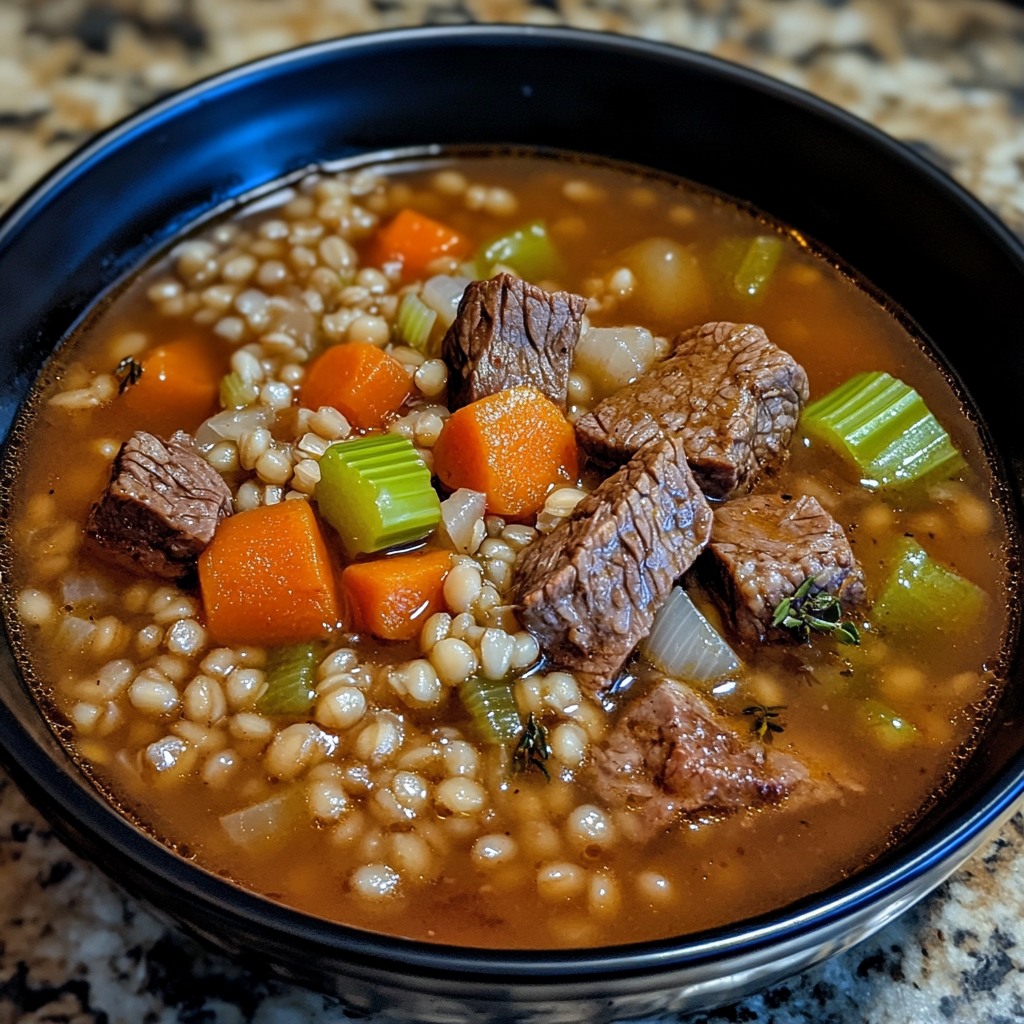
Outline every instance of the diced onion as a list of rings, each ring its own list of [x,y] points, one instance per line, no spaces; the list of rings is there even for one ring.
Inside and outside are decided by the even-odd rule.
[[[427,280],[423,286],[420,298],[424,304],[437,312],[441,322],[447,328],[454,321],[459,303],[466,288],[471,282],[471,278],[461,276],[435,275]]]
[[[265,800],[234,812],[223,815],[220,819],[221,826],[232,841],[244,847],[261,846],[286,836],[295,823],[302,809],[304,797],[301,787],[292,787]]]
[[[222,440],[237,441],[244,435],[258,428],[270,428],[274,418],[274,411],[263,405],[236,409],[228,409],[211,417],[201,424],[196,433],[195,440],[197,446],[203,453]]]
[[[92,639],[98,628],[93,621],[73,615],[68,615],[61,620],[57,639],[60,647],[72,650],[82,650]]]
[[[64,578],[61,588],[61,594],[62,604],[74,607],[81,605],[100,605],[111,597],[110,589],[97,577],[86,573],[70,574]]]
[[[586,492],[576,487],[560,487],[552,491],[547,497],[543,507],[536,520],[536,529],[541,533],[546,534],[552,532],[561,522],[569,517],[582,499],[586,496]]]
[[[663,353],[663,345],[647,328],[636,326],[592,327],[581,333],[574,354],[574,367],[589,377],[597,397],[603,397],[634,381]]]
[[[635,290],[631,298],[638,308],[644,308],[651,319],[664,323],[699,323],[708,312],[710,304],[709,293],[700,260],[690,248],[668,238],[654,237],[637,242],[619,254],[618,261],[632,271],[635,279]]]
[[[640,652],[651,663],[671,677],[694,682],[710,682],[718,680],[738,670],[741,664],[734,652],[698,610],[681,586],[673,588],[668,598],[656,615],[650,634],[640,643]]]
[[[475,523],[483,519],[487,497],[483,493],[460,487],[441,503],[441,511],[443,527],[456,550],[465,553],[472,553],[476,546],[474,542]]]

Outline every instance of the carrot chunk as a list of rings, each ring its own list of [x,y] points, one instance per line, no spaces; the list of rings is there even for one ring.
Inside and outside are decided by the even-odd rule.
[[[298,643],[323,637],[339,622],[334,573],[328,550],[311,505],[305,500],[292,500],[241,512],[222,521],[199,560],[199,581],[208,629],[217,643],[273,645]]]
[[[451,415],[442,429],[434,448],[434,472],[449,489],[467,488],[485,493],[487,512],[522,519],[536,513],[542,506],[546,495],[555,484],[575,482],[577,476],[578,460],[573,428],[553,402],[533,386],[517,386],[486,397],[462,407]]]
[[[410,376],[397,360],[372,344],[360,342],[349,342],[330,347],[311,364],[300,393],[301,404],[312,409],[330,405],[343,414],[354,427],[361,429],[375,428],[383,425],[388,416],[398,410],[411,393]]]
[[[168,434],[177,429],[192,430],[216,410],[220,379],[226,366],[226,358],[207,340],[197,337],[187,337],[155,347],[141,361],[141,372],[137,381],[126,388],[119,400],[146,429],[157,434]]]
[[[418,635],[425,618],[444,608],[443,583],[451,565],[451,552],[435,550],[398,555],[353,563],[345,567],[340,576],[341,599],[347,623],[356,632],[367,632],[384,640],[410,640]]]
[[[430,262],[442,256],[450,256],[460,260],[470,251],[470,242],[465,236],[449,227],[411,209],[405,207],[390,221],[378,230],[367,251],[367,262],[377,266],[396,261],[401,263],[403,280],[409,280],[425,276]]]

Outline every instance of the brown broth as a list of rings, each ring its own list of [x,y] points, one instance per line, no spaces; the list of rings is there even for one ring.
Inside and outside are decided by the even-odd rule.
[[[231,347],[191,314],[167,315],[147,292],[153,284],[174,279],[174,256],[160,256],[125,287],[59,355],[19,453],[15,511],[8,535],[14,595],[41,592],[51,598],[53,618],[15,624],[37,690],[75,755],[106,794],[148,830],[209,870],[314,915],[377,931],[448,943],[509,948],[572,947],[634,941],[700,930],[771,910],[832,885],[866,864],[939,792],[967,746],[997,685],[996,671],[1007,622],[1008,540],[980,437],[945,377],[897,318],[859,282],[792,233],[716,196],[637,171],[579,161],[504,156],[381,168],[386,181],[361,200],[381,216],[408,204],[481,242],[515,225],[543,217],[565,262],[556,284],[589,295],[627,247],[649,237],[669,238],[696,255],[710,279],[717,244],[730,236],[779,231],[786,249],[761,302],[730,297],[712,282],[686,312],[665,318],[628,299],[590,312],[594,325],[640,324],[669,337],[691,324],[713,319],[757,322],[808,370],[813,400],[861,369],[883,369],[915,386],[967,459],[965,477],[901,508],[864,489],[830,453],[798,443],[773,489],[816,495],[848,532],[872,598],[882,584],[890,543],[907,533],[986,592],[990,609],[974,630],[902,651],[868,628],[860,648],[841,648],[825,638],[804,646],[735,647],[746,665],[734,683],[711,698],[738,730],[750,729],[742,709],[752,703],[785,705],[784,729],[774,744],[841,780],[841,797],[817,802],[799,801],[718,819],[686,821],[645,848],[621,839],[603,846],[572,839],[566,817],[577,807],[598,803],[580,768],[555,763],[549,783],[539,773],[511,776],[499,750],[483,747],[475,776],[487,791],[487,812],[459,816],[427,800],[409,819],[375,802],[399,770],[418,773],[434,792],[445,772],[439,750],[462,735],[467,721],[453,694],[433,709],[409,708],[375,676],[369,703],[401,720],[407,762],[369,768],[371,783],[360,792],[357,729],[339,732],[338,746],[325,761],[338,764],[351,813],[315,828],[301,810],[282,821],[275,842],[242,847],[226,835],[219,818],[307,783],[267,777],[258,744],[241,740],[223,722],[171,771],[153,772],[141,756],[148,745],[174,734],[174,718],[139,715],[121,692],[110,701],[83,696],[113,658],[153,665],[168,654],[167,640],[140,654],[139,631],[152,624],[160,594],[111,568],[79,542],[87,510],[103,488],[117,444],[147,421],[115,399],[73,412],[47,404],[48,397],[110,371],[124,352],[127,332],[143,332],[146,350],[186,332],[210,338],[227,368]],[[502,188],[517,198],[516,214],[491,213],[437,188],[437,171],[455,170],[481,191]],[[366,863],[400,863],[401,896],[373,901],[354,893],[353,872]],[[62,605],[93,626],[112,616],[122,630],[103,657],[94,657],[69,639]],[[882,700],[919,730],[908,746],[891,745],[860,714],[866,697]],[[484,868],[471,847],[481,834],[512,838],[519,851],[497,867]],[[352,641],[365,664],[417,657],[416,642],[390,644]],[[227,219],[243,229],[288,211],[294,190]],[[225,786],[202,766],[228,748],[244,763]],[[63,601],[61,586],[70,577],[98,582],[104,595]],[[178,658],[179,690],[197,673],[201,656]],[[645,684],[640,670],[624,701]],[[84,703],[99,708],[95,721],[80,709]],[[552,713],[550,727],[572,718]]]

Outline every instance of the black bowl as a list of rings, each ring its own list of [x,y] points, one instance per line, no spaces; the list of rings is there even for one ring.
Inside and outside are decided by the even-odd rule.
[[[1024,379],[1024,250],[1007,229],[937,169],[873,128],[800,91],[706,56],[630,39],[567,30],[503,27],[410,29],[322,43],[262,60],[199,84],[134,116],[80,151],[9,212],[0,227],[0,431],[5,436],[43,361],[97,299],[145,255],[220,206],[302,167],[384,150],[473,143],[555,147],[631,161],[675,173],[752,203],[842,256],[908,313],[959,379],[985,423],[995,457],[1003,465],[1010,518],[1020,514],[1024,441],[1018,415]],[[115,813],[80,774],[40,717],[5,643],[0,684],[0,751],[5,766],[69,844],[95,861],[128,889],[217,947],[366,1009],[381,1008],[408,1020],[597,1021],[662,1010],[707,1008],[742,996],[848,947],[877,930],[948,876],[1009,816],[1024,789],[1024,679],[1016,640],[1009,654],[1011,679],[978,750],[949,792],[894,849],[846,883],[761,918],[696,935],[626,947],[535,953],[448,948],[368,934],[303,915],[244,891],[174,855]]]

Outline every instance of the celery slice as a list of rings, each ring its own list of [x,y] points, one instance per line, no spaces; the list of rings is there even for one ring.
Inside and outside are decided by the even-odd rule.
[[[725,291],[730,297],[745,299],[761,299],[783,252],[783,239],[777,235],[765,234],[747,238],[732,237],[724,240],[715,251],[715,263],[724,282]]]
[[[499,744],[512,741],[523,731],[523,725],[514,699],[512,687],[507,681],[485,679],[480,677],[471,677],[458,685],[459,697],[471,718],[474,730],[481,740],[490,743]]]
[[[477,255],[476,270],[478,276],[491,277],[496,266],[507,267],[524,279],[533,282],[558,275],[561,268],[561,259],[542,220],[535,220],[502,235],[485,244]]]
[[[259,389],[254,383],[247,381],[235,370],[222,377],[219,386],[220,405],[225,409],[235,409],[247,407],[255,402],[259,394]]]
[[[272,648],[268,651],[265,672],[267,688],[257,702],[257,710],[261,713],[273,715],[305,715],[312,707],[315,695],[313,686],[318,657],[317,646],[311,643]]]
[[[956,476],[966,464],[949,437],[914,389],[885,372],[869,371],[858,374],[805,408],[800,423],[806,436],[825,444],[853,463],[867,488],[895,491],[927,478]]]
[[[871,620],[880,629],[914,635],[926,639],[939,630],[944,633],[964,634],[972,628],[982,613],[985,602],[984,591],[951,569],[931,557],[914,538],[902,537],[897,545],[893,567],[871,611]]]
[[[399,341],[420,352],[430,354],[430,339],[432,330],[437,317],[437,312],[426,305],[419,296],[412,292],[408,292],[402,297],[397,310],[395,324],[395,335]]]
[[[386,434],[362,437],[331,445],[320,459],[321,477],[315,488],[315,498],[322,515],[338,533],[349,556],[374,552],[396,545],[423,539],[437,526],[441,516],[439,499],[431,484],[431,473],[410,440],[398,435]]]
[[[733,288],[742,297],[760,298],[768,284],[782,253],[783,245],[782,239],[776,235],[758,235],[751,240],[732,279]]]

